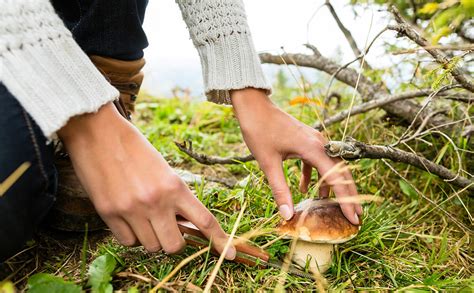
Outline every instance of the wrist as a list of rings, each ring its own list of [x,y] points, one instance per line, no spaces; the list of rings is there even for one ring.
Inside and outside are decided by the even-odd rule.
[[[234,90],[230,91],[230,95],[233,107],[237,117],[240,120],[244,112],[246,115],[251,113],[251,112],[263,114],[266,110],[275,108],[276,107],[268,96],[264,90],[255,88],[243,88],[245,89]]]
[[[112,103],[107,103],[100,108],[96,113],[87,113],[72,117],[65,126],[60,129],[57,134],[66,147],[70,144],[85,141],[93,140],[100,137],[111,128],[116,128],[118,124],[123,123],[123,119]]]

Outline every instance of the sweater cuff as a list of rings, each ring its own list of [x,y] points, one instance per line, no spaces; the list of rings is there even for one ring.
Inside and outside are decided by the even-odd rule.
[[[266,79],[263,73],[259,58],[255,51],[252,39],[250,34],[242,33],[236,33],[219,39],[215,42],[211,42],[197,47],[201,60],[205,89],[205,93],[209,101],[221,104],[231,104],[230,94],[230,90],[241,89],[251,87],[266,90],[267,94],[271,94],[271,86]]]
[[[0,80],[36,122],[47,138],[52,138],[57,131],[66,124],[71,117],[85,113],[97,111],[102,105],[117,98],[119,94],[117,90],[111,86],[95,67],[86,55],[74,41],[70,32],[63,24],[62,20],[56,15],[49,0],[16,0],[7,2],[0,12]]]
[[[20,47],[2,52],[0,59],[3,68],[1,79],[7,88],[36,122],[47,138],[52,138],[56,132],[66,124],[71,117],[85,113],[97,111],[103,105],[117,98],[119,94],[117,90],[108,83],[71,37],[63,35],[61,37],[46,41],[41,44],[24,44]]]

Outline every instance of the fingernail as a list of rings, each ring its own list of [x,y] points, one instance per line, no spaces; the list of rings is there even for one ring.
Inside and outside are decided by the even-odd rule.
[[[359,224],[360,223],[359,218],[356,212],[354,215],[354,219],[355,218],[357,224]]]
[[[232,247],[229,247],[226,253],[226,257],[224,257],[228,260],[234,260],[236,256],[236,251],[235,247],[231,246]]]
[[[292,213],[288,205],[284,204],[285,205],[281,205],[279,208],[280,215],[286,220],[287,220],[291,219],[292,215]]]

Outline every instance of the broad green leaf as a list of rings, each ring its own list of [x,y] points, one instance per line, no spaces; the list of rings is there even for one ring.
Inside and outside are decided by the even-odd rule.
[[[48,274],[43,273],[39,273],[32,276],[28,279],[28,292],[31,293],[47,293],[45,292],[52,293],[77,293],[82,292],[81,287],[71,282],[66,281],[59,277]]]
[[[99,293],[109,293],[113,292],[113,288],[110,282],[112,279],[112,273],[116,266],[116,260],[111,254],[105,254],[100,256],[93,261],[89,268],[88,274],[89,276],[88,285],[91,286],[91,291]]]
[[[417,194],[416,190],[405,181],[403,180],[399,180],[399,185],[403,193],[408,196],[408,197],[413,199],[417,198]]]

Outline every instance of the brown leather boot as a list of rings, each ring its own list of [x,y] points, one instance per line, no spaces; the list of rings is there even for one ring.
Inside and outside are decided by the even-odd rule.
[[[63,152],[59,152],[56,157],[56,167],[58,171],[58,182],[57,199],[55,204],[49,213],[47,221],[50,226],[59,230],[80,232],[85,231],[87,222],[87,230],[92,231],[106,228],[105,223],[101,220],[87,194],[80,183],[76,175],[69,157]],[[90,56],[90,59],[111,84],[119,90],[120,96],[118,100],[114,102],[117,109],[127,120],[131,121],[131,116],[134,112],[134,106],[143,78],[143,73],[141,70],[145,64],[145,60],[141,59],[132,61],[125,61],[99,56]]]
[[[144,75],[141,70],[145,64],[144,58],[132,61],[125,61],[104,57],[93,55],[90,56],[90,58],[93,63],[112,85],[120,91],[120,97],[118,102],[116,105],[119,111],[126,118],[130,121],[135,108],[134,106]]]

